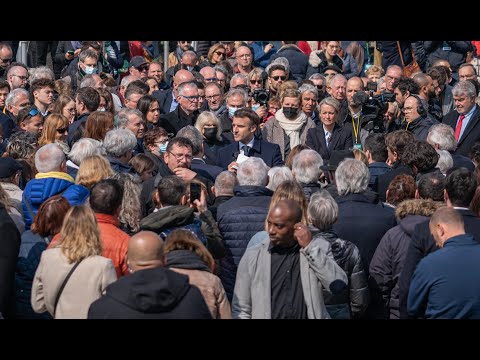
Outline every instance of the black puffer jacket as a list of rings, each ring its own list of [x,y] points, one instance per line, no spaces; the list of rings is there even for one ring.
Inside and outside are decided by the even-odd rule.
[[[372,293],[378,294],[382,297],[385,308],[389,312],[391,320],[399,318],[399,292],[398,280],[404,264],[407,251],[409,245],[416,225],[426,220],[443,204],[432,200],[414,199],[416,200],[407,200],[399,204],[396,209],[396,216],[399,220],[399,224],[387,232],[381,240],[377,248],[370,264],[370,281]]]
[[[324,301],[331,318],[336,319],[358,318],[363,314],[367,307],[369,302],[369,291],[367,282],[367,278],[358,248],[351,242],[340,239],[332,230],[321,232],[317,229],[312,227],[311,230],[314,235],[314,239],[320,237],[328,241],[331,245],[333,256],[336,262],[345,272],[347,276],[349,285],[347,289],[341,293],[334,295],[330,292],[326,290],[323,291]]]

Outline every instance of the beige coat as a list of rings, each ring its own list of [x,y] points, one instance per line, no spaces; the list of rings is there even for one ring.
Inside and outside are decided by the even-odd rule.
[[[189,283],[199,288],[214,319],[231,319],[231,307],[220,279],[215,275],[206,271],[190,269],[170,268],[171,270],[189,276]]]
[[[106,287],[117,279],[115,269],[111,260],[100,256],[92,256],[83,260],[73,273],[67,283],[61,295],[57,306],[55,319],[86,319],[90,305],[101,296]],[[65,278],[74,264],[69,264],[66,257],[62,253],[60,248],[46,249],[42,254],[40,263],[35,274],[32,287],[31,300],[33,310],[40,313],[46,311],[53,315],[56,296]]]
[[[272,118],[265,123],[262,131],[263,139],[271,143],[278,144],[280,148],[282,155],[283,160],[286,161],[285,150],[285,132],[279,124],[276,118]],[[308,130],[316,127],[315,123],[309,118],[301,130],[300,135],[300,140],[301,144],[305,144]]]

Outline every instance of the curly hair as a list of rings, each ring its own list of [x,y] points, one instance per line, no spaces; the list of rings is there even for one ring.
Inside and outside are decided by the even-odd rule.
[[[124,227],[128,228],[130,232],[136,233],[140,230],[141,208],[140,200],[141,186],[141,179],[138,175],[134,175],[125,173],[116,173],[111,177],[119,181],[124,190],[119,218],[120,222]]]

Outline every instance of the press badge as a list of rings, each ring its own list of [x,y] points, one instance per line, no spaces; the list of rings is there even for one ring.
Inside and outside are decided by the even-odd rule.
[[[364,150],[362,149],[362,145],[361,143],[357,143],[353,145],[353,149]]]
[[[442,46],[443,51],[451,51],[451,49],[450,45],[446,42],[444,40],[443,44],[443,48]]]

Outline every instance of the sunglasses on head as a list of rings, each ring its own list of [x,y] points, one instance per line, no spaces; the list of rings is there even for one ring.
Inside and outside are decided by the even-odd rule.
[[[40,111],[36,108],[32,108],[29,112],[27,116],[28,117],[32,117],[36,116],[39,112]]]

